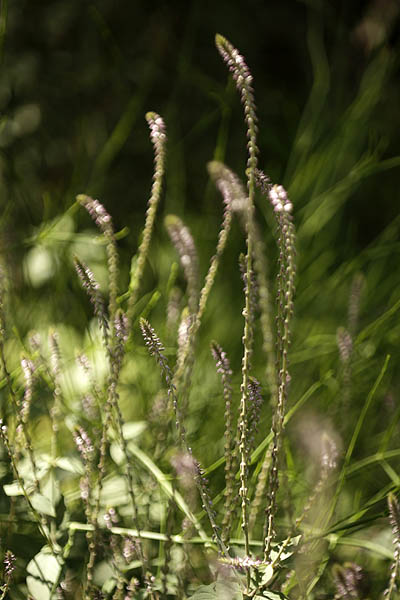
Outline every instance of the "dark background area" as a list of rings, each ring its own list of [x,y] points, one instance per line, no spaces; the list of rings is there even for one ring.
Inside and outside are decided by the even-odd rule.
[[[207,182],[205,163],[212,158],[221,126],[221,114],[227,113],[228,146],[224,158],[235,169],[242,172],[245,155],[241,108],[213,42],[216,31],[222,33],[244,54],[254,76],[256,99],[259,108],[261,163],[275,179],[285,180],[285,169],[296,130],[314,78],[306,39],[310,20],[320,23],[330,70],[329,115],[324,114],[325,127],[335,126],[337,117],[353,97],[372,52],[382,45],[369,22],[372,13],[376,27],[383,27],[383,41],[394,54],[398,46],[397,3],[386,0],[367,2],[297,2],[292,0],[235,2],[158,2],[152,3],[104,0],[93,3],[76,0],[48,2],[15,0],[9,3],[0,82],[2,195],[4,204],[11,204],[10,224],[23,228],[59,213],[71,204],[76,193],[85,191],[99,195],[114,216],[118,227],[137,220],[141,223],[148,194],[152,168],[145,112],[154,109],[165,117],[169,134],[170,167],[176,172],[169,173],[166,202],[169,210],[194,212],[211,209],[203,197]],[[399,84],[394,72],[371,122],[362,124],[374,135],[382,136],[389,156],[395,154],[399,139]],[[367,227],[379,227],[375,220],[385,218],[368,203]]]

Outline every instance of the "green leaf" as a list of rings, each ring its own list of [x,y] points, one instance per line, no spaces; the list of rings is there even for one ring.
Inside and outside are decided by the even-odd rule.
[[[30,594],[33,598],[43,600],[50,600],[52,587],[58,580],[62,568],[60,564],[53,554],[45,547],[28,563],[27,570],[29,574],[26,579],[27,586]]]
[[[226,581],[223,582],[219,581],[208,585],[201,585],[190,598],[196,600],[243,600],[243,595],[240,587],[237,583]]]
[[[147,423],[144,421],[138,421],[136,422],[130,422],[124,423],[123,428],[123,435],[126,440],[130,440],[138,437],[147,427]]]
[[[46,475],[47,476],[43,478],[41,488],[42,494],[48,499],[55,510],[61,498],[60,486],[55,476],[54,470],[50,470]]]
[[[277,545],[271,550],[270,555],[270,559],[272,563],[279,555],[279,563],[281,563],[293,555],[293,553],[300,540],[301,536],[300,535],[291,539],[290,543],[286,545],[286,548],[282,553],[280,549],[282,544]],[[285,543],[287,542],[282,542]]]
[[[101,502],[103,506],[111,506],[115,507],[124,505],[129,502],[129,495],[128,495],[126,479],[122,476],[115,475],[105,480],[102,487],[101,496]]]
[[[264,571],[261,580],[261,584],[262,586],[267,585],[270,580],[272,579],[274,572],[272,565],[268,564],[263,571]]]
[[[32,505],[38,512],[52,517],[56,517],[56,513],[53,505],[49,498],[39,493],[35,493],[30,498]]]
[[[101,561],[101,562],[97,564],[94,573],[94,583],[98,586],[102,587],[105,592],[110,593],[114,589],[115,585],[115,579],[113,579],[114,572],[111,566],[105,561]],[[109,586],[112,585],[112,587]]]
[[[74,457],[58,457],[55,461],[57,467],[65,471],[80,475],[84,475],[84,468],[80,460]]]
[[[3,485],[3,489],[5,494],[8,496],[16,496],[23,495],[23,492],[21,487],[19,483],[18,482],[14,482],[11,484],[7,484]]]
[[[111,457],[116,464],[120,466],[121,465],[126,461],[126,458],[124,453],[119,443],[117,442],[113,442],[110,447],[110,453]]]
[[[137,438],[145,431],[147,427],[147,423],[144,421],[131,421],[123,424],[123,433],[124,439],[128,441]],[[118,437],[115,431],[111,431],[110,435],[113,440],[117,440],[118,444]],[[123,453],[119,459],[121,462],[125,458]]]

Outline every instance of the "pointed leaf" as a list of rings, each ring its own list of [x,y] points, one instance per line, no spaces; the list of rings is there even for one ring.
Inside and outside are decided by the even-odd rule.
[[[274,572],[272,565],[267,565],[264,570],[261,580],[261,584],[262,586],[267,585],[270,580],[272,579]]]
[[[75,474],[84,475],[84,468],[80,460],[74,457],[60,457],[56,459],[56,466],[61,469]]]
[[[43,548],[29,563],[27,567],[27,571],[29,574],[26,580],[28,589],[31,596],[36,599],[45,600],[50,600],[52,587],[58,580],[61,570],[61,565],[55,557],[47,549]]]
[[[21,487],[19,483],[18,482],[14,482],[11,484],[7,484],[3,485],[3,489],[5,494],[8,496],[14,496],[23,495],[23,492]]]
[[[243,595],[239,585],[236,583],[225,581],[223,582],[219,581],[208,585],[199,586],[192,597],[191,595],[190,600],[243,600]]]
[[[30,498],[32,505],[38,512],[52,517],[56,517],[56,513],[53,505],[49,498],[39,493],[35,493]]]

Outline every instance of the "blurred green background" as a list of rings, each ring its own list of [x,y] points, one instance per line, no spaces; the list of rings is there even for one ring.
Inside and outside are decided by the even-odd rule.
[[[194,222],[220,218],[215,194],[209,185],[205,164],[216,155],[242,175],[245,162],[244,130],[240,103],[214,45],[214,33],[221,32],[244,54],[253,74],[260,124],[260,164],[272,178],[291,188],[296,210],[349,173],[366,151],[382,160],[398,153],[400,133],[398,59],[398,4],[395,0],[298,2],[293,0],[232,2],[134,2],[127,0],[2,1],[0,96],[1,123],[0,142],[2,248],[14,265],[15,284],[24,286],[20,265],[34,228],[64,213],[73,204],[76,193],[85,192],[98,196],[113,216],[117,230],[127,226],[131,232],[121,245],[128,255],[135,249],[146,206],[152,171],[151,151],[144,115],[147,110],[156,110],[167,120],[169,163],[163,212],[175,212]],[[396,194],[398,170],[363,176],[345,202],[337,228],[344,255],[369,243],[397,214]],[[304,166],[311,151],[316,153],[307,173]],[[200,245],[210,242],[200,226]],[[78,215],[78,227],[88,224],[85,215]],[[349,108],[365,87],[351,115]],[[350,137],[348,128],[356,129]]]
[[[274,182],[285,184],[292,200],[298,237],[298,272],[291,366],[290,407],[294,406],[314,384],[318,390],[290,430],[285,450],[290,482],[299,507],[307,495],[308,466],[316,461],[303,446],[309,424],[313,430],[333,429],[343,456],[363,406],[388,353],[392,355],[378,401],[371,406],[354,454],[354,461],[393,447],[397,453],[400,414],[398,406],[400,325],[399,214],[400,121],[399,34],[400,7],[397,0],[314,0],[139,2],[130,0],[0,1],[0,254],[10,276],[9,331],[6,355],[16,368],[28,333],[36,328],[45,333],[50,323],[58,327],[65,364],[73,366],[76,348],[92,341],[84,332],[93,310],[78,282],[73,265],[74,253],[89,264],[106,292],[105,249],[90,218],[74,201],[78,192],[96,196],[113,216],[120,251],[121,293],[127,289],[131,257],[136,252],[151,186],[153,154],[144,114],[151,109],[163,116],[169,137],[165,188],[143,285],[142,311],[156,289],[161,300],[146,314],[167,343],[166,352],[173,362],[175,341],[164,327],[171,265],[178,259],[163,226],[163,216],[175,212],[190,226],[199,252],[200,272],[204,275],[215,248],[222,211],[221,200],[208,178],[206,163],[214,158],[224,161],[245,181],[246,141],[240,99],[214,44],[215,33],[222,33],[242,52],[253,75],[259,122],[260,165]],[[188,428],[196,452],[206,467],[222,455],[223,410],[221,392],[209,350],[210,339],[218,339],[233,360],[236,402],[239,396],[243,297],[237,255],[246,248],[240,224],[236,223],[201,327]],[[147,418],[159,385],[158,371],[143,348],[135,348],[122,375],[121,402],[127,421]],[[353,471],[341,500],[341,516],[356,521],[377,504],[381,515],[387,488],[400,485],[393,470],[377,467],[373,458],[373,467]],[[266,245],[272,291],[276,269],[275,222],[265,201],[257,195],[257,217]],[[340,359],[336,332],[341,325],[350,330],[354,345],[350,373]],[[261,381],[266,399],[265,356],[255,351],[254,373]],[[260,440],[269,429],[271,412],[268,404],[261,419]],[[179,272],[176,284],[185,293],[184,276]],[[262,344],[256,329],[256,349]],[[301,450],[293,460],[292,447]],[[358,305],[359,319],[351,312]]]

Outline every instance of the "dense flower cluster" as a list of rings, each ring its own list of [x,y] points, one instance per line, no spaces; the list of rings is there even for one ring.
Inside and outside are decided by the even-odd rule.
[[[25,386],[24,397],[21,409],[21,419],[23,423],[27,423],[29,416],[33,390],[33,375],[35,370],[35,366],[33,362],[29,359],[24,357],[21,361],[21,367],[24,377],[25,382]]]
[[[164,143],[166,139],[166,129],[165,124],[162,118],[157,114],[153,112],[148,112],[146,115],[146,119],[149,125],[150,131],[150,136],[151,140],[154,145],[157,153],[158,152],[162,151]]]
[[[243,57],[239,52],[226,38],[219,34],[216,34],[216,46],[226,64],[231,72],[237,88],[240,93],[243,106],[244,106],[245,118],[247,129],[247,135],[249,142],[249,151],[248,168],[252,170],[256,168],[257,158],[256,158],[258,150],[256,145],[257,125],[257,118],[252,83],[253,79],[248,67]]]
[[[15,569],[15,565],[16,559],[15,555],[10,551],[7,551],[4,558],[3,562],[4,566],[4,573],[7,578],[11,577]]]
[[[75,268],[83,288],[85,289],[94,308],[94,312],[97,318],[105,340],[107,344],[109,326],[103,299],[98,282],[96,280],[93,273],[86,264],[81,261],[76,256],[74,260],[75,264]]]
[[[280,212],[284,211],[288,213],[292,212],[293,204],[289,201],[286,190],[280,185],[275,185],[271,187],[269,193],[269,197],[275,212]]]
[[[199,280],[199,273],[197,252],[192,235],[189,229],[177,215],[168,215],[165,220],[166,227],[171,240],[178,254],[185,276],[188,286],[188,304],[190,313],[194,314],[198,308],[199,288],[198,282]]]
[[[97,200],[83,194],[82,194],[77,197],[77,199],[86,209],[96,224],[103,233],[108,234],[113,233],[112,221],[111,217],[102,204]]]
[[[92,441],[86,431],[80,426],[77,431],[75,431],[73,435],[75,443],[80,454],[85,463],[89,463],[92,459],[94,452],[94,447]]]
[[[236,174],[235,174],[221,162],[213,161],[207,164],[209,174],[210,174],[223,198],[224,202],[226,208],[230,207],[234,210],[243,210],[247,205],[247,197],[243,186]]]
[[[104,520],[107,528],[110,529],[115,525],[118,523],[118,516],[114,508],[110,507],[106,512],[103,517]]]

